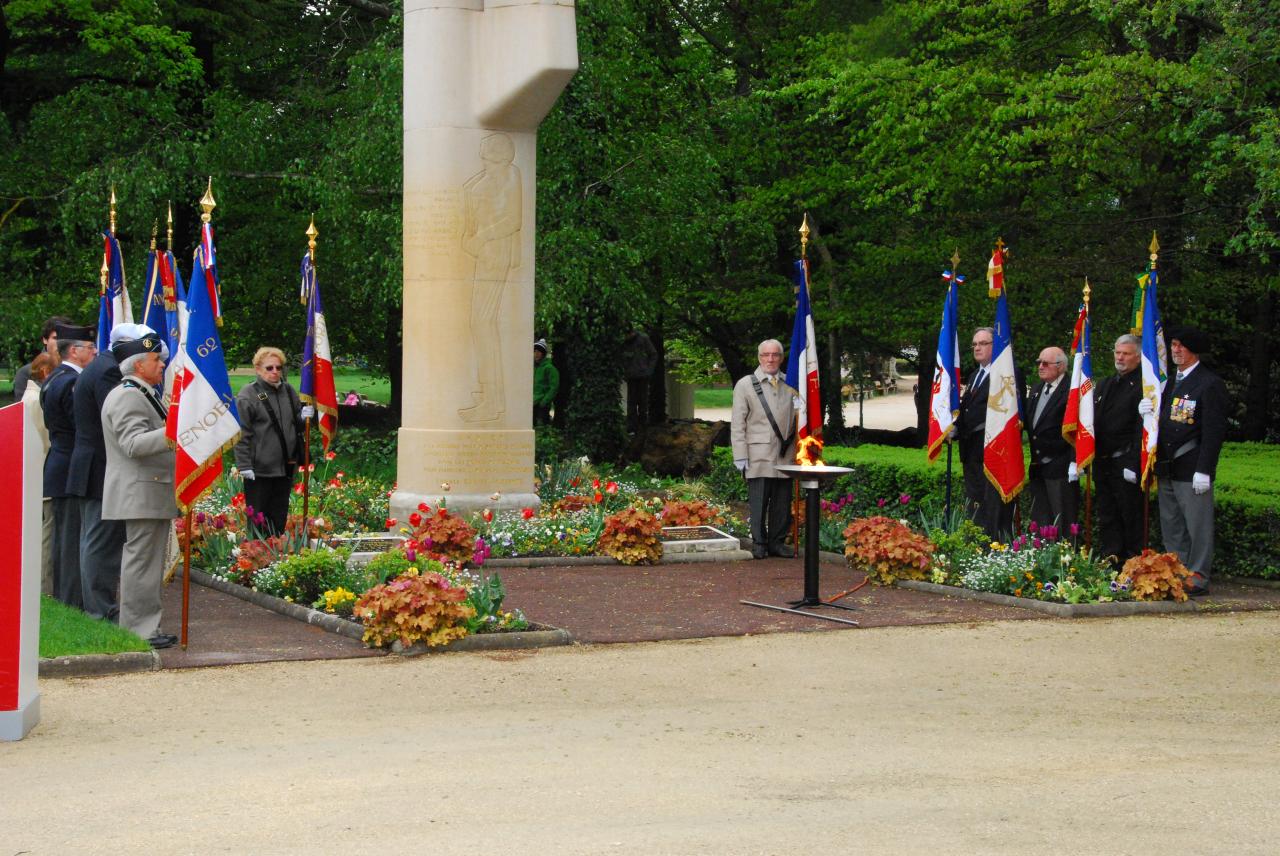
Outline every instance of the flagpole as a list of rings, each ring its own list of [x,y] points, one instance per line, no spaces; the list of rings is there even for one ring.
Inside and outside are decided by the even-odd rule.
[[[953,448],[953,439],[957,428],[953,425],[946,439],[947,458],[946,463],[946,481],[944,511],[944,531],[951,533],[952,508]],[[960,259],[957,246],[951,258],[952,265],[951,274],[952,279],[948,286],[948,293],[944,300],[944,307],[946,301],[950,299],[950,288],[958,288],[958,266]],[[955,384],[954,377],[950,383]],[[944,327],[945,323],[945,308],[944,310]]]
[[[1085,469],[1085,544],[1086,550],[1092,550],[1092,504],[1093,482],[1092,477],[1093,463],[1091,459]],[[1086,329],[1089,329],[1091,288],[1086,276],[1083,292],[1083,299],[1085,310],[1085,319]],[[1082,344],[1082,348],[1090,347],[1086,337]],[[1093,395],[1092,388],[1088,394]]]
[[[1143,549],[1146,550],[1149,546],[1150,510],[1150,489],[1146,479],[1146,473],[1142,471],[1139,475],[1139,482],[1143,497]],[[1157,267],[1159,246],[1156,233],[1153,229],[1153,236],[1149,248],[1150,270],[1155,271]],[[1148,323],[1144,312],[1143,324]],[[1159,416],[1158,412],[1155,416],[1158,425]]]
[[[186,515],[186,525],[188,534],[187,547],[184,551],[184,568],[181,633],[181,647],[185,650],[187,646],[189,626],[189,599],[191,568],[190,559],[190,530],[192,518],[192,511],[189,505]],[[216,206],[216,202],[212,194],[212,181],[210,176],[205,194],[200,200],[200,205],[203,210],[201,217],[202,224],[210,224],[212,211]]]
[[[800,483],[799,479],[793,479],[792,524],[792,541],[795,545],[798,555],[800,548],[799,531],[800,501]],[[807,247],[810,231],[807,221],[807,211],[802,218],[802,223],[798,230],[801,243],[801,260],[806,259]],[[794,434],[799,438],[799,429],[803,420],[807,419],[807,413],[796,411]],[[804,276],[804,282],[798,287],[807,287],[807,276]],[[794,348],[795,344],[793,341],[790,345]],[[807,368],[803,369],[807,372]]]
[[[310,463],[310,448],[312,417],[308,416],[304,421],[304,436],[303,467],[304,475],[302,533],[303,543],[306,544],[309,536],[309,486],[311,470]],[[308,239],[308,254],[314,271],[316,240],[319,233],[315,225],[313,214],[308,228],[305,233]],[[309,302],[311,296],[308,294],[303,302]],[[314,411],[315,405],[314,400],[311,406]],[[314,399],[314,388],[312,392]]]

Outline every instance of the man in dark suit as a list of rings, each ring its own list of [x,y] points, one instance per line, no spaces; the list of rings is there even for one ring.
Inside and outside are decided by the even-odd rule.
[[[1214,547],[1214,509],[1212,485],[1221,448],[1226,436],[1229,401],[1225,385],[1219,377],[1200,363],[1200,355],[1209,349],[1209,340],[1206,334],[1192,326],[1173,329],[1170,334],[1170,357],[1178,371],[1167,381],[1161,404],[1156,463],[1161,530],[1166,550],[1174,552],[1193,574],[1188,587],[1189,595],[1198,596],[1207,594]],[[1144,399],[1145,408],[1150,408],[1149,400]]]
[[[992,539],[1007,537],[1012,531],[1014,501],[1006,504],[984,473],[984,460],[986,418],[990,385],[988,373],[993,352],[994,332],[989,326],[976,329],[972,339],[973,356],[978,367],[970,377],[961,397],[957,426],[967,505],[971,519],[983,528]]]
[[[1070,384],[1066,377],[1067,358],[1064,351],[1056,347],[1046,347],[1040,354],[1037,362],[1039,381],[1027,402],[1028,432],[1031,453],[1029,487],[1031,498],[1031,518],[1041,527],[1052,525],[1064,531],[1077,520],[1078,498],[1075,482],[1074,447],[1063,438],[1062,430]]]
[[[1142,552],[1143,546],[1143,500],[1139,479],[1142,420],[1137,408],[1142,399],[1141,340],[1136,335],[1124,334],[1116,340],[1113,356],[1116,373],[1100,380],[1095,389],[1095,457],[1093,468],[1098,524],[1097,548],[1103,557],[1114,557],[1118,566]]]
[[[80,565],[84,611],[94,617],[116,620],[119,612],[118,593],[122,552],[126,535],[123,521],[102,519],[102,494],[106,463],[106,451],[102,426],[102,406],[111,390],[120,383],[122,377],[116,358],[110,350],[99,353],[81,374],[75,386],[73,398],[76,436],[67,479],[67,492],[81,498]],[[111,345],[157,334],[145,325],[122,323],[112,328]]]
[[[50,448],[45,460],[43,473],[44,495],[52,500],[54,516],[53,563],[55,596],[64,603],[79,608],[83,606],[79,555],[81,519],[80,499],[67,491],[67,478],[75,443],[74,388],[80,373],[96,356],[96,348],[92,341],[94,331],[89,328],[75,325],[57,325],[56,332],[61,363],[42,386],[40,402],[50,440]]]

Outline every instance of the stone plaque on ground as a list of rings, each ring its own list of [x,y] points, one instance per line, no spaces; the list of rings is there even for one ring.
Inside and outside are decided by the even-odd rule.
[[[741,546],[738,539],[716,528],[708,526],[687,526],[683,527],[662,527],[662,538],[664,553],[713,552],[738,550]]]

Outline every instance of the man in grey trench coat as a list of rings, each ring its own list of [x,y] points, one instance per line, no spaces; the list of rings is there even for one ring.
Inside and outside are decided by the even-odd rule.
[[[777,464],[794,464],[795,452],[797,391],[785,383],[782,370],[782,346],[778,340],[769,339],[758,346],[759,366],[755,372],[740,379],[733,390],[731,426],[731,436],[734,464],[743,474],[747,481],[753,556],[758,559],[771,555],[789,558],[796,554],[786,542],[790,519],[791,480],[776,469]]]
[[[107,459],[103,491],[102,518],[125,521],[126,536],[121,565],[119,624],[147,639],[155,649],[170,647],[177,638],[160,632],[161,608],[161,587],[170,531],[177,512],[174,490],[175,452],[168,447],[165,435],[165,412],[153,388],[163,382],[164,362],[161,353],[165,346],[159,336],[147,336],[112,346],[123,376],[122,383],[109,393],[103,405],[102,420]]]

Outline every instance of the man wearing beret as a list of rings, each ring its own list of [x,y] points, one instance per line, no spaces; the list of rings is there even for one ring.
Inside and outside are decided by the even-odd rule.
[[[52,500],[54,520],[52,559],[55,597],[66,604],[80,609],[83,605],[80,564],[81,507],[79,498],[67,490],[68,471],[75,445],[76,427],[74,408],[74,389],[80,373],[94,358],[97,350],[93,342],[94,331],[84,326],[58,324],[55,331],[61,363],[46,380],[41,390],[40,401],[45,423],[49,433],[50,447],[43,467],[44,495]]]
[[[1209,349],[1208,335],[1193,327],[1181,327],[1170,332],[1170,356],[1178,371],[1167,380],[1161,403],[1155,471],[1159,483],[1158,496],[1161,530],[1166,550],[1176,553],[1193,575],[1187,586],[1191,597],[1207,594],[1214,547],[1214,506],[1212,485],[1226,432],[1229,401],[1223,381],[1200,362],[1200,355]],[[1151,401],[1144,399],[1142,404],[1148,413]]]
[[[177,515],[174,487],[175,452],[168,447],[165,434],[165,411],[154,390],[164,378],[163,343],[159,336],[149,335],[112,346],[124,380],[106,396],[101,416],[107,457],[102,502],[102,518],[125,521],[126,537],[122,555],[119,624],[148,640],[156,649],[171,647],[177,638],[160,632],[162,580],[172,522]]]
[[[76,437],[68,474],[67,491],[81,499],[80,563],[84,611],[91,616],[115,621],[118,615],[117,589],[119,585],[121,556],[125,539],[125,528],[122,521],[102,519],[102,494],[106,463],[101,413],[106,397],[122,380],[116,356],[109,350],[99,353],[81,374],[74,389],[73,402],[76,426]],[[111,344],[157,334],[142,324],[122,323],[114,326],[110,333]]]

